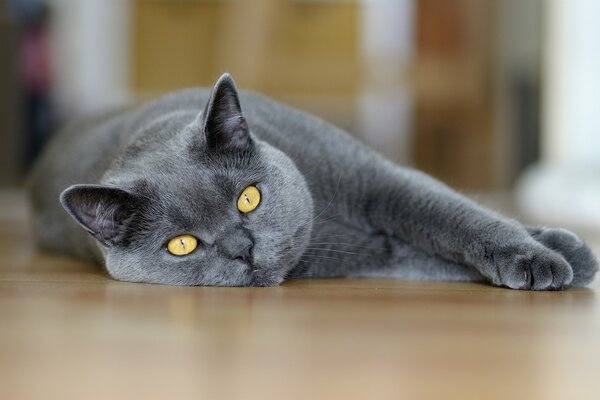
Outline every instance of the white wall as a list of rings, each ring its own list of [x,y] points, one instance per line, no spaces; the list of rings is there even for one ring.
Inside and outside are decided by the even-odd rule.
[[[559,164],[577,164],[588,167],[600,167],[600,0],[550,0],[548,4],[547,23],[547,45],[545,55],[545,95],[543,127],[545,133],[543,152],[549,162]]]
[[[366,83],[358,100],[360,130],[364,140],[387,157],[397,162],[410,163],[413,101],[411,90],[406,83],[404,74],[414,56],[415,38],[415,23],[416,13],[414,0],[364,0],[362,4],[361,23],[361,47],[367,75]]]
[[[54,52],[53,67],[56,87],[55,94],[60,112],[69,116],[97,111],[126,103],[130,98],[129,84],[130,42],[130,2],[126,0],[49,0],[52,10],[52,44]]]
[[[527,172],[522,178],[518,189],[519,205],[524,213],[534,219],[552,224],[600,230],[600,7],[600,2],[596,0],[547,0],[545,30],[544,86],[542,132],[543,157],[541,163]]]

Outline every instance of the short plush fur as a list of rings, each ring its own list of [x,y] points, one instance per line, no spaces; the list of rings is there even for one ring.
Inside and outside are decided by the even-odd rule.
[[[393,164],[337,128],[317,118],[256,94],[237,91],[230,76],[223,75],[212,90],[192,89],[169,94],[145,106],[72,124],[55,138],[37,164],[29,181],[35,237],[42,248],[104,263],[109,274],[117,280],[183,285],[261,286],[278,285],[287,278],[341,276],[466,281],[485,281],[508,288],[542,290],[586,285],[592,281],[599,264],[587,245],[577,235],[562,229],[529,228],[473,202],[425,174]],[[198,238],[198,248],[187,256],[173,256],[165,248],[170,238],[186,233]],[[239,212],[235,203],[243,188],[256,184],[263,198],[256,210],[246,214]]]

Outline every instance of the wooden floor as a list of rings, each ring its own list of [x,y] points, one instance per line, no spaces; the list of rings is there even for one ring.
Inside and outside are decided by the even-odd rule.
[[[336,279],[289,282],[278,288],[238,288],[174,287],[116,282],[105,276],[101,270],[72,260],[36,253],[30,242],[22,193],[5,193],[0,196],[0,399],[301,399],[469,399],[600,399],[600,285],[562,292],[522,292],[490,287],[485,285]]]

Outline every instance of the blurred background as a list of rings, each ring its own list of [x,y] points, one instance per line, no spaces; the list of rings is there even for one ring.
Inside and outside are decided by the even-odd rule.
[[[514,193],[521,214],[549,223],[600,230],[600,4],[597,0],[103,0],[0,0],[0,186],[19,187],[30,165],[55,130],[70,119],[125,104],[141,102],[168,91],[191,86],[210,86],[223,71],[231,72],[240,88],[255,90],[314,113],[342,127],[396,162],[417,167],[464,191],[484,193]]]

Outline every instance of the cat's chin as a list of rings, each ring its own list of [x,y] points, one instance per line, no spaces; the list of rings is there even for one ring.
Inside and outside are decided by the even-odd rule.
[[[256,268],[251,272],[249,281],[247,286],[260,287],[271,287],[280,285],[284,280],[285,276],[279,268]]]

